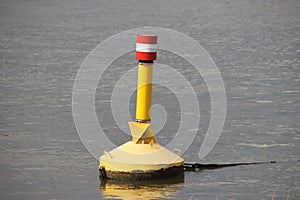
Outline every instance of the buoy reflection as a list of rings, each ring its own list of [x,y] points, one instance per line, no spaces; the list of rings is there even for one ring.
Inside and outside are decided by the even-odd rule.
[[[173,197],[181,191],[183,186],[184,180],[184,173],[179,176],[171,177],[172,178],[143,181],[126,182],[110,180],[101,180],[100,190],[102,195],[105,199],[113,199],[136,200],[140,200],[149,199],[153,200],[157,199]]]

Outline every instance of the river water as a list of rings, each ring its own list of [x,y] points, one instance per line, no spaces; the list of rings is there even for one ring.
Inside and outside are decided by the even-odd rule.
[[[1,199],[103,199],[107,198],[124,199],[294,199],[300,199],[300,165],[299,161],[300,129],[300,24],[300,1],[194,1],[137,1],[95,1],[63,0],[43,1],[28,0],[24,1],[1,1],[0,8],[0,69],[1,85],[0,102],[1,174],[0,183]],[[81,63],[91,50],[108,37],[126,30],[145,26],[162,27],[176,30],[189,36],[202,45],[210,55],[219,69],[225,85],[227,101],[227,114],[222,134],[212,151],[202,161],[197,157],[208,127],[211,114],[209,92],[201,76],[184,59],[160,50],[158,62],[173,67],[188,79],[197,94],[201,116],[196,138],[183,156],[186,162],[195,162],[221,164],[228,163],[271,161],[278,162],[256,165],[238,166],[207,170],[185,172],[184,176],[161,181],[120,183],[112,182],[100,183],[98,176],[98,162],[85,148],[78,135],[74,124],[72,112],[72,91],[75,78]],[[99,122],[108,138],[118,146],[131,137],[121,131],[114,121],[111,113],[110,98],[118,77],[136,65],[133,53],[128,53],[110,65],[99,82],[95,99],[96,110]],[[161,131],[156,135],[159,142],[165,145],[171,141],[178,127],[180,109],[175,96],[168,92],[168,88],[153,85],[153,101],[165,109],[168,117]],[[134,115],[134,94],[130,100],[130,113]]]

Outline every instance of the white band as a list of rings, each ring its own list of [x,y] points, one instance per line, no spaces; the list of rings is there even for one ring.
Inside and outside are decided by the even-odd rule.
[[[148,44],[140,43],[136,43],[136,51],[141,52],[156,52],[157,50],[157,44]]]

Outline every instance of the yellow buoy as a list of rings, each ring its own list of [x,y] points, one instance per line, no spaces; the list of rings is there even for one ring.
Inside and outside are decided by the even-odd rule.
[[[100,158],[100,162],[99,169],[101,178],[116,179],[132,179],[136,180],[147,179],[153,179],[177,175],[183,172],[184,160],[178,155],[170,151],[156,142],[156,139],[151,124],[150,113],[152,93],[152,84],[153,62],[156,58],[156,53],[157,35],[138,35],[137,40],[136,57],[139,61],[138,68],[138,84],[137,93],[136,116],[136,122],[129,122],[129,125],[132,136],[132,140],[108,152],[105,152]]]

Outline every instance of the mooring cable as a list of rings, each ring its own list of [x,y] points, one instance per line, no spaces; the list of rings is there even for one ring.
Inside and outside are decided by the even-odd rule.
[[[245,162],[235,163],[217,164],[210,164],[192,163],[184,163],[184,170],[187,171],[193,171],[210,170],[217,169],[221,168],[238,166],[249,165],[269,164],[279,163],[296,162],[300,162],[300,160],[288,161],[277,161],[271,160],[273,161],[269,161],[251,162]]]

